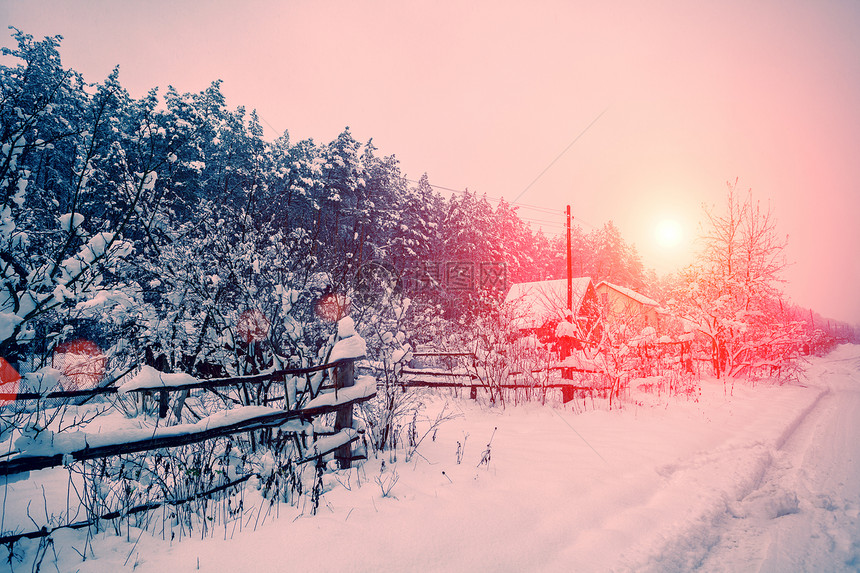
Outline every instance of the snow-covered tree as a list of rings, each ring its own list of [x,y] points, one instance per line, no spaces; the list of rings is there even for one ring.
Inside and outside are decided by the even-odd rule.
[[[621,235],[620,231],[610,220],[600,229],[590,234],[588,240],[591,244],[593,254],[593,270],[589,275],[596,282],[604,280],[639,290],[644,286],[644,269],[635,247],[626,243]]]
[[[15,67],[0,66],[3,90],[0,106],[3,127],[0,139],[0,270],[4,282],[0,298],[0,355],[28,369],[42,365],[55,345],[75,330],[87,329],[86,320],[104,324],[125,319],[124,309],[133,304],[117,265],[134,250],[125,235],[141,204],[154,193],[158,167],[168,159],[157,152],[159,135],[150,130],[139,131],[132,144],[150,151],[145,161],[127,162],[128,151],[116,137],[126,101],[116,85],[116,72],[91,92],[78,74],[63,69],[58,55],[59,36],[38,41],[16,30],[17,49],[3,49],[21,62]],[[101,194],[106,182],[114,182],[110,195]]]
[[[676,301],[676,311],[688,320],[711,341],[714,368],[717,375],[733,375],[747,373],[762,365],[772,364],[775,356],[781,355],[775,348],[792,342],[799,326],[782,312],[781,273],[786,266],[785,251],[787,239],[778,233],[774,216],[770,208],[763,209],[758,201],[754,200],[751,191],[739,194],[736,181],[728,185],[725,210],[721,212],[706,208],[707,225],[701,238],[701,251],[695,263],[682,273],[683,293]]]
[[[489,230],[495,232],[495,237],[501,250],[508,281],[513,283],[528,282],[540,279],[540,272],[537,266],[536,240],[533,233],[526,223],[518,216],[516,207],[509,204],[503,199],[496,208],[494,213],[495,225]]]

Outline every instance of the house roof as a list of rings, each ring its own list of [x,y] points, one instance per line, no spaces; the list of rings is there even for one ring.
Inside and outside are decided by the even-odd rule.
[[[658,302],[635,291],[629,288],[613,284],[606,281],[602,281],[594,287],[599,290],[601,286],[605,286],[618,292],[644,305],[649,306],[660,307]]]
[[[538,328],[551,320],[561,320],[565,318],[567,307],[567,279],[552,280],[512,284],[504,303],[512,305],[514,316],[512,324],[516,329]],[[572,279],[572,304],[575,315],[579,312],[591,281],[590,277],[581,277]]]

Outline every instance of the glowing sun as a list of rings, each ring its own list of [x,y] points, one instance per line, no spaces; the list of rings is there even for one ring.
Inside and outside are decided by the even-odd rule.
[[[668,248],[672,248],[678,246],[683,239],[683,231],[681,226],[676,220],[664,219],[657,223],[655,230],[655,237],[657,242],[661,247]]]

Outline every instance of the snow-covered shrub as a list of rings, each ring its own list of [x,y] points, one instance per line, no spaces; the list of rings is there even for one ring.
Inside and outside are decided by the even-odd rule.
[[[462,324],[449,342],[456,348],[470,352],[474,358],[465,363],[466,368],[483,387],[490,405],[504,406],[508,400],[518,401],[535,399],[545,402],[547,395],[545,384],[549,382],[552,370],[557,362],[557,357],[549,346],[541,343],[533,336],[523,336],[514,326],[515,307],[493,301],[485,305],[485,311],[473,318],[470,322]]]
[[[406,389],[401,383],[402,371],[411,359],[413,350],[407,335],[407,317],[410,310],[411,300],[394,291],[393,285],[384,285],[384,294],[372,307],[368,306],[364,311],[365,318],[359,326],[359,331],[368,343],[368,356],[370,368],[379,381],[376,399],[361,404],[360,413],[372,450],[377,453],[388,450],[395,460],[398,445],[402,445],[401,433],[410,419],[423,407],[419,394]]]

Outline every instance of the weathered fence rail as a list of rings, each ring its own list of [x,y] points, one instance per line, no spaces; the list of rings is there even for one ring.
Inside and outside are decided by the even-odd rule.
[[[355,405],[373,398],[376,393],[376,380],[370,376],[354,377],[355,361],[364,357],[365,342],[348,329],[332,349],[328,363],[308,367],[285,369],[249,376],[200,380],[186,374],[161,372],[143,365],[131,380],[119,386],[114,384],[134,369],[129,370],[99,387],[86,390],[63,390],[44,393],[30,392],[0,394],[0,399],[6,402],[60,398],[75,398],[136,393],[157,394],[159,398],[159,417],[164,418],[167,412],[168,396],[172,393],[187,393],[192,390],[215,391],[216,388],[281,383],[284,388],[282,409],[259,405],[245,405],[216,412],[194,423],[98,433],[74,432],[58,432],[30,429],[15,442],[19,450],[0,461],[0,476],[9,476],[74,463],[189,445],[237,434],[277,428],[290,436],[297,449],[290,463],[297,465],[319,460],[332,453],[341,468],[348,468],[354,458],[351,445],[360,438],[359,432],[352,428],[352,410]],[[180,505],[194,500],[207,498],[244,482],[258,474],[250,473],[178,499],[164,498],[90,517],[85,520],[22,533],[0,532],[0,543],[11,544],[23,538],[40,538],[49,536],[56,529],[89,527],[103,520],[125,517],[167,505]],[[334,413],[335,417],[334,431],[308,433],[309,424],[318,416]],[[324,384],[324,375],[308,376],[330,370],[330,384]],[[300,389],[295,377],[307,376]]]
[[[83,461],[112,456],[187,445],[237,433],[281,426],[291,420],[302,419],[306,420],[323,414],[351,409],[353,405],[372,398],[376,391],[375,379],[363,386],[354,386],[351,391],[341,390],[339,398],[329,403],[314,403],[314,399],[305,408],[283,411],[261,406],[248,406],[237,408],[232,416],[219,412],[196,423],[137,430],[132,433],[125,431],[119,434],[88,434],[77,432],[67,436],[61,433],[50,436],[51,454],[30,454],[26,452],[0,462],[0,476],[69,464],[74,461]],[[358,439],[358,433],[344,426],[335,435],[341,436],[341,441],[322,454],[329,453]],[[297,461],[302,462],[318,458],[321,452],[317,451],[312,455]],[[37,444],[32,450],[38,452],[40,448]],[[313,444],[307,449],[314,451]]]
[[[25,439],[21,450],[4,460],[0,460],[0,476],[4,476],[117,455],[183,446],[233,434],[283,426],[293,420],[309,421],[328,412],[336,415],[335,434],[308,446],[304,454],[296,463],[305,463],[336,451],[340,468],[349,467],[352,459],[350,444],[360,437],[352,427],[352,410],[354,405],[370,399],[376,394],[376,381],[370,377],[361,377],[355,384],[354,361],[364,357],[364,341],[354,335],[342,338],[331,351],[332,361],[324,364],[300,368],[285,369],[249,376],[202,380],[180,373],[163,373],[144,365],[137,376],[124,385],[83,390],[36,393],[0,394],[0,398],[10,401],[91,396],[103,394],[159,393],[159,416],[165,418],[169,394],[197,389],[210,390],[221,387],[280,382],[286,386],[287,378],[331,370],[333,386],[323,386],[321,378],[316,385],[308,378],[302,390],[294,389],[295,393],[310,394],[310,400],[300,407],[295,403],[289,404],[285,386],[284,409],[247,405],[214,413],[193,424],[184,424],[116,433],[88,434],[84,432],[53,433],[45,430],[31,439]],[[140,376],[148,368],[147,376]]]
[[[359,432],[352,428],[352,407],[376,396],[376,380],[370,376],[354,377],[355,361],[364,357],[364,343],[360,338],[347,336],[344,347],[332,349],[332,362],[304,368],[283,369],[251,376],[199,380],[184,374],[161,373],[153,369],[119,387],[112,385],[132,369],[101,387],[85,390],[65,390],[42,393],[30,392],[0,395],[0,400],[15,401],[87,397],[135,393],[158,393],[160,418],[166,415],[168,395],[197,389],[212,391],[217,388],[258,384],[282,383],[284,387],[284,409],[247,405],[217,412],[194,423],[101,433],[32,431],[17,442],[22,449],[0,462],[0,476],[7,476],[79,462],[183,446],[238,434],[277,428],[291,435],[299,456],[290,461],[297,465],[319,460],[333,453],[340,468],[349,468],[354,458],[351,445],[360,438]],[[203,491],[195,492],[178,499],[165,498],[91,517],[85,520],[19,533],[0,532],[0,544],[12,544],[23,538],[43,538],[62,528],[77,529],[92,526],[100,521],[126,517],[168,505],[176,506],[199,499],[205,499],[243,483],[258,474],[251,472]],[[313,443],[303,444],[306,425],[318,416],[334,413],[335,417],[334,433],[313,433]],[[330,371],[331,384],[324,384],[322,378],[305,380],[301,390],[293,383],[292,392],[288,391],[288,381],[294,377],[326,371]],[[297,401],[296,396],[306,394],[311,398]]]
[[[126,392],[150,392],[166,390],[171,391],[176,391],[196,389],[209,389],[233,386],[240,386],[244,384],[261,384],[266,382],[281,381],[287,377],[305,375],[335,368],[342,364],[353,362],[353,359],[343,359],[330,363],[302,368],[281,369],[255,375],[201,379],[181,385],[143,387],[126,390]],[[106,386],[80,390],[60,390],[43,393],[33,392],[0,392],[0,399],[6,402],[84,397],[112,394],[116,394],[119,390],[118,386],[106,385]],[[115,382],[132,371],[130,370],[110,382]]]
[[[487,380],[480,372],[478,366],[481,362],[473,352],[450,353],[439,351],[415,352],[413,357],[442,358],[466,358],[465,367],[461,361],[458,370],[443,370],[433,367],[420,369],[403,367],[399,370],[396,384],[404,388],[414,387],[470,389],[470,398],[475,399],[477,390],[482,389],[492,391],[561,389],[562,402],[566,403],[584,394],[604,393],[610,391],[616,395],[622,389],[624,380],[630,379],[630,371],[642,377],[662,375],[668,372],[695,372],[694,363],[698,361],[709,361],[710,357],[700,357],[693,350],[689,341],[653,341],[631,347],[637,355],[650,357],[652,361],[646,368],[639,366],[619,374],[607,365],[612,362],[607,357],[612,353],[591,359],[573,355],[567,358],[539,369],[506,372],[503,377],[509,381]],[[562,381],[519,381],[516,377],[524,375],[545,374],[559,370],[562,374]],[[605,378],[601,383],[586,385],[574,380],[574,374],[596,375]],[[619,351],[620,347],[612,347],[611,351]],[[463,381],[457,379],[469,378]]]
[[[566,382],[545,382],[534,384],[519,382],[488,382],[479,375],[477,366],[478,360],[476,354],[469,352],[449,352],[434,351],[430,352],[417,352],[411,355],[415,358],[467,358],[472,368],[460,368],[456,370],[447,370],[435,368],[412,368],[402,367],[396,370],[397,378],[393,385],[404,390],[408,388],[431,388],[466,389],[470,390],[470,399],[477,399],[477,390],[530,390],[557,389],[562,391],[562,399],[565,404],[574,398],[577,393],[586,393],[603,392],[604,388]],[[602,374],[602,370],[560,364],[528,371],[529,375],[553,371],[560,371],[567,376],[572,373],[593,374]],[[510,371],[506,376],[515,377],[527,373],[522,371]],[[379,370],[378,366],[365,365],[361,367],[370,371]],[[378,387],[383,388],[387,382],[379,380]],[[469,379],[457,382],[456,379]]]

